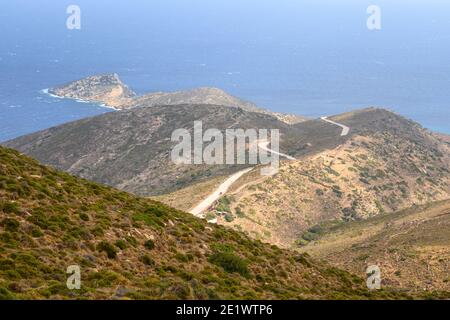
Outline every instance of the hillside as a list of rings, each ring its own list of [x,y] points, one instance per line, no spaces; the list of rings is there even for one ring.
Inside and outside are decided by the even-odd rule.
[[[250,102],[235,97],[218,88],[203,87],[190,90],[171,92],[160,92],[148,93],[141,96],[138,96],[133,92],[122,82],[117,74],[106,74],[93,76],[72,82],[49,90],[49,93],[61,97],[73,99],[79,99],[96,103],[102,103],[120,110],[124,110],[139,107],[149,107],[175,105],[189,104],[194,105],[215,105],[242,109],[249,112],[256,112],[273,116],[279,120],[291,124],[298,123],[306,120],[305,118],[298,115],[278,113],[263,109]]]
[[[202,105],[182,105],[139,108],[107,114],[74,122],[16,139],[5,144],[47,164],[75,175],[143,196],[167,195],[160,199],[180,209],[188,210],[194,201],[206,196],[210,190],[211,181],[217,182],[246,166],[174,165],[168,157],[174,144],[169,140],[173,131],[180,128],[192,129],[194,121],[203,120],[205,130],[209,128],[263,128],[280,129],[282,134],[281,150],[297,158],[297,161],[283,161],[280,173],[267,180],[256,174],[247,175],[246,184],[232,198],[231,211],[251,209],[256,212],[254,218],[241,220],[233,213],[236,221],[230,224],[246,228],[255,236],[283,246],[292,246],[302,231],[323,220],[364,218],[383,212],[393,212],[409,206],[449,198],[449,146],[444,137],[428,132],[415,123],[386,110],[369,108],[330,118],[348,125],[351,129],[347,136],[340,136],[341,128],[319,120],[312,120],[294,125],[289,125],[261,113],[246,112],[241,109]],[[199,189],[199,183],[208,187]]]
[[[322,263],[317,263],[306,255],[283,250],[251,239],[240,233],[218,226],[210,225],[187,214],[154,202],[80,179],[44,166],[12,150],[0,147],[0,298],[5,299],[169,299],[326,299],[408,298],[405,294],[387,290],[369,294],[362,279]],[[69,291],[66,287],[66,270],[69,265],[81,266],[82,288],[78,291]],[[444,294],[433,294],[433,297],[444,298]]]
[[[301,248],[301,252],[307,252],[315,258],[320,258],[336,266],[358,274],[362,274],[368,265],[378,265],[382,271],[383,283],[390,286],[418,291],[434,289],[450,291],[450,201],[448,200],[423,206],[417,206],[392,214],[384,214],[362,221],[357,221],[345,224],[323,224],[312,229],[310,234],[315,239],[305,246]]]
[[[254,238],[284,247],[296,248],[307,243],[308,239],[304,234],[308,229],[326,221],[350,221],[364,219],[384,213],[392,213],[412,206],[450,198],[450,153],[448,145],[416,124],[388,111],[377,109],[368,109],[330,118],[352,127],[351,134],[347,137],[334,137],[335,143],[326,135],[320,135],[315,139],[312,132],[321,132],[316,130],[301,136],[303,143],[311,139],[310,145],[303,151],[299,150],[296,154],[298,160],[283,162],[278,174],[272,177],[264,177],[254,174],[250,174],[233,188],[207,215],[208,219],[217,218],[219,223],[245,232]],[[161,198],[161,200],[179,208],[185,209],[183,201],[187,194],[186,189]],[[316,121],[299,124],[300,128],[323,125]],[[203,190],[194,186],[191,190]],[[175,199],[183,199],[179,203]]]
[[[142,106],[149,107],[165,105],[192,104],[198,105],[199,104],[217,105],[240,108],[246,111],[257,112],[261,110],[254,104],[232,96],[220,89],[216,88],[203,87],[190,90],[173,92],[158,92],[145,94],[134,101],[134,106]]]
[[[193,132],[194,121],[203,121],[204,131],[210,128],[216,128],[223,131],[230,128],[238,128],[242,129],[257,128],[280,129],[282,135],[292,131],[292,127],[268,115],[243,111],[242,109],[208,105],[180,105],[178,106],[163,106],[148,108],[137,108],[124,111],[114,112],[70,123],[22,137],[4,144],[31,156],[46,164],[90,180],[116,187],[122,190],[145,196],[162,194],[174,191],[198,182],[208,180],[214,177],[227,175],[242,169],[243,165],[175,165],[170,158],[170,153],[175,143],[171,141],[172,132],[183,127]]]
[[[192,132],[194,121],[203,121],[204,130],[212,127],[223,131],[230,128],[251,129],[279,129],[282,135],[280,149],[284,152],[299,158],[303,158],[326,150],[333,149],[348,140],[351,135],[347,137],[339,137],[340,128],[320,120],[311,120],[295,125],[290,125],[280,121],[269,115],[220,106],[206,105],[179,105],[177,106],[156,106],[149,108],[138,108],[110,113],[66,124],[9,141],[5,145],[20,151],[37,159],[43,163],[87,179],[112,186],[122,190],[144,196],[150,196],[166,194],[200,183],[206,182],[217,177],[224,177],[240,170],[243,166],[174,165],[170,160],[170,152],[175,144],[170,141],[172,132],[184,127]],[[364,127],[368,121],[364,120],[358,125]]]

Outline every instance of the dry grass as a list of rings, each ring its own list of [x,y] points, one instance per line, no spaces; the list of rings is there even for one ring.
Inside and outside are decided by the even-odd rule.
[[[444,201],[420,207],[415,207],[393,214],[386,214],[363,221],[349,223],[338,227],[333,230],[323,230],[323,236],[299,250],[301,252],[307,252],[313,256],[327,261],[335,265],[358,274],[362,275],[369,264],[378,264],[382,270],[384,280],[387,285],[400,287],[411,290],[443,290],[450,291],[449,275],[450,259],[450,201]]]

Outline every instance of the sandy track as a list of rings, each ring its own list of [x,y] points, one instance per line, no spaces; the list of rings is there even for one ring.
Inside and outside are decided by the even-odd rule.
[[[350,128],[349,127],[339,123],[333,121],[328,119],[328,117],[320,117],[322,118],[320,119],[324,121],[340,127],[343,129],[341,135],[342,136],[347,136],[349,134],[350,130]]]

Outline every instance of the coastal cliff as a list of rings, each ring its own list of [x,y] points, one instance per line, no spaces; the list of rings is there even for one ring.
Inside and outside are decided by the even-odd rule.
[[[132,91],[122,82],[117,74],[106,74],[104,75],[98,75],[75,81],[56,88],[49,89],[49,93],[60,97],[99,103],[118,109],[125,109],[132,104],[133,100],[137,95]]]

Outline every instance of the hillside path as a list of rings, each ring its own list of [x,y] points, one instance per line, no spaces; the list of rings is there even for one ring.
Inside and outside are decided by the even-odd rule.
[[[204,218],[203,213],[210,207],[227,192],[232,185],[244,175],[254,169],[252,168],[248,168],[235,173],[226,180],[212,193],[204,200],[190,211],[190,213],[199,218]],[[268,147],[270,142],[266,140],[259,140],[258,143],[258,147],[264,150],[278,155],[292,161],[297,159],[284,153],[282,153],[273,150]],[[332,124],[338,126],[342,128],[341,136],[345,136],[349,134],[350,128],[344,125],[333,121],[328,119],[328,117],[322,117],[321,120]]]
[[[322,120],[329,123],[333,124],[342,128],[343,129],[341,135],[342,136],[347,136],[349,134],[350,130],[350,128],[349,127],[339,123],[333,121],[328,119],[328,117],[321,117],[321,121]]]
[[[248,168],[240,171],[232,175],[226,180],[211,194],[204,200],[194,208],[189,212],[198,218],[203,218],[202,213],[210,207],[216,201],[226,193],[231,186],[245,174],[253,170],[253,166],[252,168]]]
[[[244,175],[254,169],[251,167],[233,174],[226,180],[212,193],[204,200],[189,212],[198,218],[203,218],[203,212],[207,210],[211,206],[227,192],[232,185]],[[266,140],[258,141],[258,147],[269,152],[273,153],[290,160],[296,160],[296,159],[286,154],[280,153],[268,148],[270,142]]]

